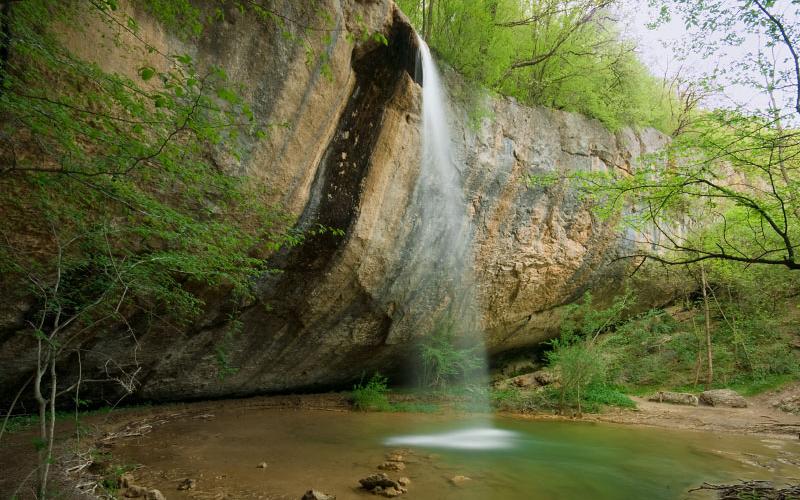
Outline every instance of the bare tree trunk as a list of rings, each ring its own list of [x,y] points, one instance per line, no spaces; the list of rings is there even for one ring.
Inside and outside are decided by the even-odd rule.
[[[15,408],[17,403],[27,387],[29,383],[34,379],[33,375],[25,381],[16,394],[9,407],[4,419],[2,426],[0,426],[0,441],[2,441],[2,437],[6,429],[11,416]]]
[[[428,21],[426,5],[426,0],[422,0],[422,35],[427,43],[427,39],[426,34],[428,30],[427,29],[427,25]]]
[[[713,357],[711,335],[710,309],[707,291],[707,279],[704,265],[701,263],[701,278],[703,298],[704,307],[705,323],[706,346],[707,358],[707,367],[706,388],[709,389],[713,381]]]
[[[56,409],[55,405],[57,393],[56,360],[55,352],[51,352],[50,366],[51,388],[49,402],[50,418],[47,433],[47,444],[45,462],[43,463],[42,480],[42,490],[45,491],[49,473],[50,465],[52,461],[53,453],[54,439],[55,419]],[[45,498],[43,495],[41,498]]]
[[[694,315],[692,315],[693,332],[698,343],[697,346],[697,354],[696,358],[695,371],[694,386],[698,386],[702,364],[702,354],[703,342],[701,336],[698,331]]]
[[[42,380],[44,372],[44,368],[42,365],[42,340],[39,338],[37,350],[37,367],[34,385],[34,393],[38,408],[40,429],[39,430],[40,443],[38,443],[38,451],[40,468],[39,471],[39,479],[37,489],[37,498],[44,499],[46,492],[46,476],[44,472],[44,467],[41,467],[44,462],[46,450],[44,446],[47,436],[46,427],[46,421],[47,403],[42,394]]]
[[[427,0],[427,25],[425,26],[424,37],[427,42],[430,43],[430,38],[432,29],[433,19],[433,10],[434,0]]]

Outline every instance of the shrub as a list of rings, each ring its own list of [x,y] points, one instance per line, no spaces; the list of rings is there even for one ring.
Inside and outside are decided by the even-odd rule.
[[[386,411],[392,409],[388,399],[388,379],[376,372],[365,386],[362,381],[354,387],[352,394],[352,402],[356,409],[363,411]]]
[[[420,345],[419,352],[422,365],[422,385],[427,387],[444,388],[461,379],[466,383],[471,374],[483,367],[484,363],[477,345],[462,347],[458,346],[458,340],[455,334],[452,322],[445,322],[430,336],[424,339]]]
[[[636,408],[636,403],[632,400],[617,387],[602,383],[595,383],[587,386],[583,397],[584,409],[589,412],[599,411],[601,405],[612,406],[627,408]]]
[[[576,406],[578,413],[582,413],[582,401],[585,396],[584,391],[589,384],[602,383],[605,373],[605,365],[596,346],[588,341],[571,337],[553,340],[553,350],[546,354],[551,366],[556,366],[560,374],[560,385],[559,406],[562,413],[567,405]]]

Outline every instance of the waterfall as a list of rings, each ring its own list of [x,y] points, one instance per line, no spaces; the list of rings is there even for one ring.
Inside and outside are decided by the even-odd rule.
[[[422,82],[421,168],[415,192],[415,205],[418,212],[418,222],[415,231],[415,254],[409,263],[409,273],[418,275],[415,282],[427,281],[434,290],[433,296],[446,306],[430,313],[439,315],[429,335],[437,335],[443,329],[451,332],[452,348],[474,352],[480,365],[471,371],[465,385],[477,388],[473,409],[481,415],[480,421],[468,428],[436,434],[397,436],[388,439],[385,444],[462,449],[500,449],[512,447],[514,433],[492,428],[486,417],[490,410],[486,389],[488,388],[488,369],[474,276],[472,253],[474,231],[465,198],[462,176],[455,153],[454,140],[448,123],[447,100],[438,70],[426,43],[418,36],[417,80]],[[427,275],[427,280],[418,276]]]
[[[480,365],[475,368],[466,383],[485,388],[488,381],[484,343],[473,271],[472,244],[474,231],[465,200],[461,173],[457,167],[454,143],[448,122],[447,100],[438,70],[426,43],[418,36],[417,80],[422,82],[421,168],[415,195],[420,215],[420,230],[418,236],[417,253],[425,256],[427,272],[432,272],[440,299],[447,305],[431,334],[436,335],[446,330],[452,335],[453,347],[474,350]],[[487,403],[483,409],[488,410]]]

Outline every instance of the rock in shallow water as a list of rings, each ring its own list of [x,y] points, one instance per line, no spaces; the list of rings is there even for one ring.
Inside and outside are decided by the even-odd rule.
[[[129,498],[140,498],[146,496],[147,492],[146,488],[133,484],[129,483],[123,495],[124,497]]]
[[[472,480],[471,479],[471,478],[461,475],[456,475],[449,479],[449,480],[453,485],[458,486],[464,485],[466,483]]]
[[[306,492],[300,500],[334,500],[337,498],[333,495],[329,495],[320,491],[311,489]]]
[[[146,500],[166,500],[166,497],[159,491],[161,490],[153,489],[147,492],[146,497],[145,495]]]
[[[187,490],[195,488],[196,484],[196,480],[190,478],[186,478],[180,482],[177,488],[179,490]]]
[[[402,491],[394,487],[390,487],[383,490],[381,494],[386,497],[396,497],[404,493]]]
[[[383,473],[376,473],[358,481],[364,489],[373,490],[377,487],[386,488],[394,488],[399,489],[400,483],[389,478],[387,474]]]
[[[405,469],[405,464],[400,461],[387,461],[378,466],[379,469],[383,470],[396,471],[400,471]]]

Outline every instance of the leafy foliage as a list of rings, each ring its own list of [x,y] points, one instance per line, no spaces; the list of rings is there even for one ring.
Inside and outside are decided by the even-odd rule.
[[[304,235],[287,230],[293,219],[272,203],[270,189],[238,175],[252,143],[269,135],[272,125],[255,116],[237,84],[219,67],[198,65],[189,54],[165,54],[146,39],[136,19],[121,9],[116,0],[58,2],[34,0],[4,3],[0,19],[3,33],[0,69],[0,157],[0,270],[4,274],[0,289],[8,298],[33,303],[20,334],[29,336],[35,349],[30,384],[39,407],[41,438],[38,497],[44,498],[52,455],[57,396],[74,392],[76,405],[86,402],[78,397],[82,379],[59,384],[58,362],[68,355],[82,359],[84,340],[94,335],[113,334],[136,341],[136,334],[142,331],[186,331],[204,312],[204,293],[213,288],[230,298],[221,311],[235,318],[241,307],[252,302],[254,280],[268,271],[265,258],[280,247],[300,243]],[[230,8],[247,9],[260,21],[277,25],[286,39],[304,45],[312,62],[316,57],[304,33],[312,26],[297,27],[297,20],[283,17],[258,2],[221,2],[213,15],[184,1],[141,0],[131,12],[140,14],[139,6],[183,39],[197,38],[207,24],[230,14]],[[78,42],[86,29],[106,34],[119,61],[92,61],[83,58]],[[108,358],[105,382],[121,385],[125,394],[136,390],[138,368]],[[216,351],[221,376],[232,373],[226,336]],[[144,61],[126,69],[115,63],[127,60]],[[228,335],[235,334],[235,320]]]
[[[607,331],[622,319],[622,315],[630,303],[632,296],[630,292],[616,298],[608,308],[601,308],[593,303],[593,296],[587,292],[581,302],[568,306],[562,313],[561,336],[549,342],[552,349],[545,354],[550,365],[555,367],[560,377],[559,386],[559,405],[562,412],[569,406],[576,407],[579,414],[584,410],[586,403],[590,403],[589,410],[593,411],[597,404],[625,404],[625,398],[615,395],[616,391],[606,387],[606,376],[607,362],[598,340],[600,334]]]
[[[721,261],[709,266],[710,297],[712,318],[712,335],[714,354],[715,386],[735,388],[749,394],[772,387],[777,383],[795,379],[799,376],[800,359],[791,346],[796,340],[795,329],[797,314],[792,297],[798,289],[798,278],[779,269],[764,267],[745,271],[742,264]],[[703,319],[699,298],[689,297],[683,305],[667,311],[655,309],[632,318],[601,339],[607,357],[609,380],[636,392],[643,388],[676,388],[693,390],[697,388],[704,359],[705,346],[701,327]]]
[[[612,129],[627,125],[648,125],[670,132],[675,125],[671,112],[673,94],[664,90],[663,83],[653,77],[635,55],[634,46],[621,38],[612,15],[614,2],[605,0],[548,0],[536,2],[508,0],[402,0],[398,3],[438,54],[459,72],[497,92],[515,97],[522,102],[582,113],[599,119]]]
[[[454,322],[443,321],[432,335],[426,337],[419,343],[419,353],[422,364],[422,385],[426,387],[444,388],[458,381],[466,382],[470,375],[484,366],[480,351],[481,345],[461,346],[454,330]]]
[[[376,372],[366,384],[360,383],[354,386],[352,393],[352,400],[354,405],[358,410],[367,411],[389,411],[392,407],[388,399],[388,379]]]

